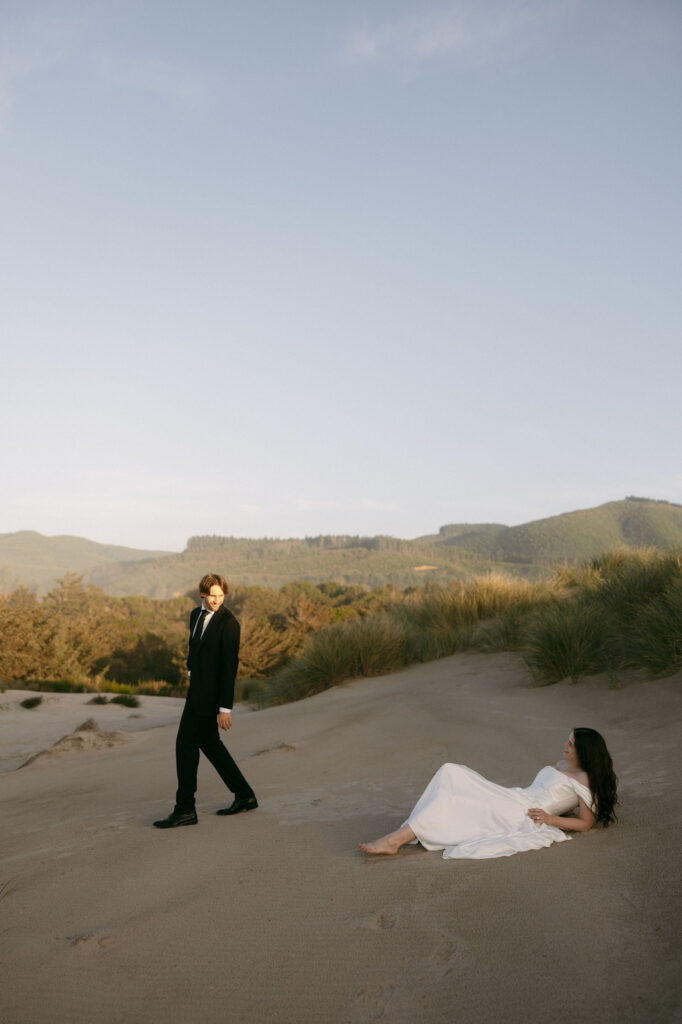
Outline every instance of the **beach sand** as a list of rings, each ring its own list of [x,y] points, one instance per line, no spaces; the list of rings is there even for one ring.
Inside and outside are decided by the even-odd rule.
[[[228,819],[214,816],[231,799],[208,764],[200,765],[197,827],[159,831],[150,825],[173,807],[174,737],[182,702],[144,696],[138,710],[86,705],[87,695],[52,695],[34,712],[18,708],[25,691],[0,694],[0,744],[7,755],[0,778],[0,1016],[4,1024],[292,1022],[441,1022],[525,1024],[592,1021],[646,1024],[679,1020],[678,930],[680,786],[680,677],[653,682],[627,677],[618,691],[601,678],[537,689],[515,655],[462,654],[379,679],[355,681],[295,704],[258,712],[237,708],[227,742],[261,801],[258,811]],[[355,846],[401,824],[432,774],[445,761],[463,762],[503,785],[527,785],[544,764],[556,763],[571,727],[587,725],[604,732],[621,781],[619,823],[549,848],[489,861],[450,861],[410,846],[393,858],[367,857]],[[57,752],[15,768],[91,716],[102,731],[120,734],[115,745]]]

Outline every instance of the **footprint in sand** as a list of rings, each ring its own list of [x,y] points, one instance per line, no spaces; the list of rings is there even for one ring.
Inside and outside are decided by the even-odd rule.
[[[390,930],[394,928],[397,922],[397,915],[389,909],[383,909],[377,912],[363,915],[352,916],[346,921],[351,927],[374,931]]]
[[[357,1010],[362,1013],[362,1020],[379,1020],[385,1017],[389,1001],[395,990],[393,984],[365,985],[354,994],[353,999]]]
[[[454,970],[463,968],[466,964],[468,959],[465,948],[463,943],[444,935],[438,940],[428,959],[429,962],[437,971],[443,978]]]
[[[278,751],[285,752],[289,752],[297,750],[295,746],[284,742],[281,742],[271,747],[265,748],[254,753],[252,756],[255,757]]]
[[[76,947],[94,952],[104,951],[114,943],[114,938],[107,934],[99,934],[92,932],[87,933],[82,933],[70,936],[66,936],[66,940],[71,946]]]

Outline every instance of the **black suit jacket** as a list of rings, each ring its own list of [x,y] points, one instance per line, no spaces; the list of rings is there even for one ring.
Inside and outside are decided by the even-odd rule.
[[[234,688],[239,659],[240,628],[238,619],[222,604],[208,622],[198,643],[191,644],[187,661],[190,678],[187,700],[192,710],[199,714],[211,715],[217,714],[219,707],[233,708]],[[192,611],[190,618],[190,640],[202,608],[198,607]]]

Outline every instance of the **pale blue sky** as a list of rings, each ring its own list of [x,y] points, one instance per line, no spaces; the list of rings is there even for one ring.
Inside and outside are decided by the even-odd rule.
[[[636,494],[682,501],[680,375],[682,4],[675,0],[440,0],[186,0],[0,0],[0,326],[3,352],[0,532],[24,529],[83,535],[99,541],[181,550],[190,534],[294,536],[332,532],[418,536],[451,521],[521,522]]]

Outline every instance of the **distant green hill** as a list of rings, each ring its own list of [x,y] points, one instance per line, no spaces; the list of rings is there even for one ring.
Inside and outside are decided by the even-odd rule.
[[[22,585],[42,594],[51,588],[55,580],[69,571],[80,573],[87,576],[92,569],[107,563],[126,561],[130,563],[137,560],[163,556],[167,552],[141,550],[122,546],[102,544],[82,538],[68,535],[48,537],[34,531],[20,531],[12,533],[0,534],[0,592],[8,592]]]
[[[161,599],[181,594],[194,587],[204,572],[214,569],[223,572],[234,584],[278,587],[297,580],[316,582],[331,580],[342,584],[375,587],[390,583],[401,587],[420,586],[429,581],[444,584],[469,577],[490,567],[486,561],[465,552],[435,544],[389,538],[324,537],[280,540],[267,539],[253,540],[225,537],[192,537],[183,553],[142,562],[104,566],[90,573],[90,580],[115,595],[146,594]]]
[[[368,537],[329,535],[303,539],[252,539],[217,536],[192,537],[182,553],[151,552],[101,544],[73,537],[47,537],[31,532],[0,535],[0,590],[6,592],[23,583],[43,594],[65,571],[75,571],[113,595],[145,595],[161,599],[188,592],[206,571],[222,571],[234,584],[276,587],[298,580],[327,581],[373,587],[389,584],[406,587],[432,582],[444,584],[494,570],[532,579],[545,578],[556,563],[582,561],[615,547],[682,547],[682,505],[631,497],[594,508],[576,511],[514,527],[497,524],[448,524],[435,534],[410,540],[382,536]]]
[[[666,502],[635,498],[630,498],[623,501],[611,502],[595,508],[575,511],[513,527],[503,527],[496,532],[476,533],[463,533],[445,538],[443,543],[484,559],[522,565],[549,565],[564,561],[584,561],[605,550],[617,547],[652,547],[667,549],[682,544],[682,506]]]

